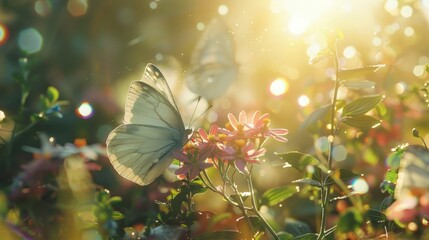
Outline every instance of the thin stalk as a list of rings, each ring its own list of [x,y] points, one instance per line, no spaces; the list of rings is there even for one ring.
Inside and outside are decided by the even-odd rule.
[[[258,210],[257,202],[256,201],[256,197],[254,192],[253,183],[251,177],[251,173],[249,173],[246,178],[248,182],[250,192],[251,196],[252,204],[254,212],[255,212],[264,225],[267,230],[268,228],[268,230],[274,239],[278,240],[280,239],[275,231],[260,213]]]
[[[330,173],[332,169],[332,152],[333,150],[336,131],[335,121],[336,109],[336,105],[340,83],[338,76],[339,74],[339,65],[338,58],[336,50],[335,51],[333,54],[333,58],[335,63],[336,72],[336,76],[334,89],[334,93],[332,101],[331,113],[330,120],[330,128],[331,126],[330,132],[329,143],[330,141],[327,160],[328,166],[328,173]],[[322,181],[321,194],[322,203],[321,204],[321,220],[319,234],[317,240],[323,239],[326,233],[327,209],[329,203],[329,199],[331,187],[326,185],[325,184],[325,179],[328,175],[324,174],[322,170],[321,177]],[[336,45],[335,48],[336,49]]]
[[[253,226],[247,213],[246,208],[244,204],[244,202],[240,193],[238,189],[234,183],[232,182],[227,178],[225,179],[228,181],[231,188],[235,193],[236,194],[239,201],[237,207],[242,211],[243,215],[245,218],[247,223],[248,223],[249,228],[253,234],[254,231]],[[235,171],[233,174],[234,175]]]

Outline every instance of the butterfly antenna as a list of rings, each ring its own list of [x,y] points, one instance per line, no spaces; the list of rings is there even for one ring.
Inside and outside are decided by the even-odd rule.
[[[192,124],[196,121],[193,121],[196,111],[197,108],[201,99],[201,96],[198,96],[197,100],[196,98],[197,103],[195,107],[191,117],[190,120],[189,125],[187,126],[192,126]]]
[[[197,104],[195,108],[190,121],[189,126],[191,126],[196,122],[203,116],[211,109],[213,105],[210,104],[204,112],[194,119],[194,118],[196,111],[198,105],[201,99],[201,97],[200,95],[197,99]]]

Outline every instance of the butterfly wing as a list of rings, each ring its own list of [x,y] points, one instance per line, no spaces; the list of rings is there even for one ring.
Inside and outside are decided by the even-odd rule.
[[[191,58],[191,70],[186,79],[186,83],[189,89],[199,95],[209,100],[212,100],[221,97],[236,77],[238,72],[235,60],[235,51],[233,38],[228,28],[219,19],[213,19],[204,32],[195,49]]]
[[[136,124],[123,124],[116,128],[109,134],[107,142],[107,153],[112,164],[116,171],[123,177],[140,185],[146,185],[152,182],[166,170],[172,161],[172,154],[175,149],[178,149],[182,146],[183,136],[180,132],[173,129],[156,126],[152,126]]]
[[[156,66],[150,64],[146,67],[143,81],[133,81],[130,86],[127,97],[125,109],[124,123],[112,131],[109,135],[106,142],[107,146],[107,154],[113,166],[120,175],[140,185],[146,185],[150,183],[163,173],[172,162],[172,154],[174,150],[181,148],[187,139],[187,134],[181,117],[166,81],[162,74]]]
[[[400,163],[400,168],[398,174],[397,184],[395,188],[395,198],[399,198],[405,195],[410,191],[416,190],[421,191],[425,190],[426,192],[429,188],[429,151],[425,147],[421,146],[414,145],[407,148]]]

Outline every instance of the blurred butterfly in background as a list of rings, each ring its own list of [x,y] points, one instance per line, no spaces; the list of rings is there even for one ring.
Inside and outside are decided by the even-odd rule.
[[[193,92],[209,101],[216,99],[222,96],[237,76],[238,68],[235,58],[234,40],[232,35],[226,25],[218,19],[213,19],[206,28],[196,46],[191,57],[191,69],[186,77],[186,83],[189,89]]]
[[[406,196],[408,193],[413,192],[420,193],[429,191],[429,151],[425,147],[418,145],[413,145],[408,147],[404,154],[402,159],[401,159],[396,188],[395,189],[395,198],[399,198],[402,196]]]
[[[154,64],[148,64],[145,69],[142,80],[132,82],[129,88],[126,101],[124,119],[123,123],[112,131],[106,140],[108,157],[114,168],[121,176],[140,185],[148,185],[163,173],[173,161],[173,151],[180,150],[187,141],[190,130],[186,130],[182,119],[169,87],[161,71]]]

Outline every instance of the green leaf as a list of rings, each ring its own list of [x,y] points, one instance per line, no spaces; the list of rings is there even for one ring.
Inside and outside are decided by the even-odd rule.
[[[359,89],[367,89],[374,88],[375,84],[375,82],[367,80],[344,80],[340,82],[342,85],[348,88]]]
[[[341,122],[351,127],[357,128],[362,130],[366,130],[377,127],[379,124],[380,126],[381,121],[371,116],[367,115],[358,115],[354,116],[348,116],[341,119]]]
[[[198,240],[216,240],[220,239],[231,240],[239,240],[241,239],[241,235],[238,231],[226,230],[225,231],[207,232],[204,233],[197,238],[195,239]]]
[[[284,230],[289,233],[295,236],[301,236],[310,233],[311,231],[310,227],[304,222],[297,220],[289,218],[288,217],[285,221],[285,226]],[[307,239],[311,239],[313,238],[309,238]],[[302,238],[305,239],[307,238]]]
[[[325,50],[319,51],[317,55],[316,56],[311,58],[309,62],[311,64],[315,64],[325,59],[326,59],[332,55],[330,51],[326,49]]]
[[[236,221],[237,227],[239,231],[240,232],[245,236],[253,236],[260,232],[262,232],[264,231],[264,227],[262,222],[260,218],[256,216],[248,216],[248,220],[249,219],[252,226],[250,229],[246,218],[245,216],[238,218]],[[252,231],[253,229],[253,233]]]
[[[96,194],[96,198],[97,202],[101,203],[105,203],[110,197],[110,194],[108,190],[105,190],[101,191]]]
[[[57,101],[59,97],[59,92],[55,87],[51,86],[49,86],[47,90],[47,96],[51,104],[52,103],[53,103]]]
[[[294,238],[293,235],[287,232],[281,231],[282,232],[278,232],[277,235],[278,236],[280,240],[292,240]]]
[[[295,183],[308,184],[312,186],[319,187],[319,189],[322,185],[321,182],[317,181],[318,180],[307,178],[303,178],[305,179],[300,179],[292,181],[292,183]]]
[[[386,116],[387,112],[387,108],[386,107],[383,103],[384,102],[380,102],[380,103],[376,105],[376,110],[379,116]]]
[[[394,171],[393,172],[390,168],[386,173],[385,178],[385,180],[391,182],[396,183],[398,176],[398,172]]]
[[[314,166],[318,164],[319,160],[312,156],[308,154],[303,153],[296,151],[292,151],[290,152],[285,153],[279,154],[281,153],[276,153],[281,159],[285,161],[285,162],[282,167],[286,167],[291,166],[298,170],[302,172],[306,170],[306,167],[310,165]]]
[[[231,199],[236,202],[240,202],[240,201],[239,197],[242,197],[240,198],[244,201],[249,198],[250,194],[250,192],[240,192],[239,194],[241,195],[231,194],[230,197]]]
[[[357,209],[353,208],[348,208],[343,214],[342,213],[338,222],[338,229],[339,231],[344,233],[349,232],[351,232],[355,230],[361,226],[363,222],[363,217],[359,211]]]
[[[282,202],[293,195],[298,192],[296,188],[296,186],[284,186],[282,187],[272,188],[264,192],[262,196],[262,205],[273,206],[278,204]]]
[[[401,159],[402,159],[405,152],[406,148],[397,148],[395,152],[391,153],[387,158],[386,160],[387,164],[392,170],[396,170],[399,168]]]
[[[388,196],[385,198],[383,200],[380,206],[380,210],[383,211],[385,211],[395,200],[393,196],[393,194],[389,196]]]
[[[122,198],[119,196],[114,196],[110,198],[106,201],[106,204],[112,204],[117,203],[122,201]]]
[[[332,104],[327,104],[329,105],[322,106],[321,108],[317,109],[305,118],[300,127],[302,129],[306,129],[311,126],[315,124],[318,121],[324,118],[329,112],[332,106]]]
[[[39,98],[39,106],[42,111],[43,111],[49,108],[50,107],[50,103],[48,98],[43,95],[40,95]]]
[[[122,213],[118,211],[114,211],[112,215],[112,219],[115,220],[119,220],[124,218],[125,217]]]
[[[378,104],[381,102],[384,97],[384,95],[373,95],[369,96],[365,96],[354,100],[345,105],[343,109],[342,114],[343,117],[348,116],[353,116],[360,115],[364,114],[374,108]]]
[[[350,69],[340,70],[338,74],[338,78],[342,80],[357,78],[361,78],[366,76],[366,74],[375,72],[384,67],[386,66],[383,64],[378,64],[380,65],[375,65],[367,66],[359,68]]]
[[[354,173],[350,170],[346,169],[339,169],[335,171],[334,172],[334,173],[327,177],[326,182],[325,180],[325,185],[332,185],[336,183],[334,179],[335,178],[340,180],[345,183],[361,175]]]
[[[395,183],[393,182],[384,180],[380,185],[380,188],[382,193],[386,193],[387,192],[388,194],[393,196],[394,194],[394,193],[396,186],[396,181]]]
[[[190,188],[190,192],[194,195],[201,193],[203,193],[207,191],[207,188],[202,185],[201,184],[199,181],[193,181],[192,183],[191,181],[189,188]]]
[[[318,234],[314,233],[307,233],[302,235],[292,238],[294,239],[291,240],[317,240]]]
[[[374,227],[384,227],[387,220],[385,214],[379,211],[373,209],[369,209],[366,213],[365,215],[366,219],[368,219]]]

